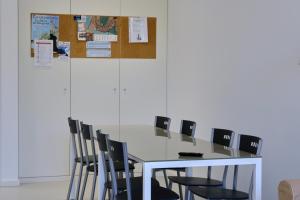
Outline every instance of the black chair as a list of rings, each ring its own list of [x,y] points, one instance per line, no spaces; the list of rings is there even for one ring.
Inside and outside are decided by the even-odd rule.
[[[110,170],[107,153],[108,153],[106,139],[110,136],[106,134],[102,134],[100,130],[96,131],[98,145],[99,147],[99,154],[101,157],[101,161],[103,169],[104,175],[104,191],[103,195],[101,199],[104,200],[107,192],[107,189],[112,189],[112,185],[110,180],[109,182],[109,176]],[[118,179],[118,190],[122,191],[127,189],[126,188],[126,179]],[[115,167],[115,171],[119,173],[121,172],[121,173],[125,171],[124,165],[120,162],[116,162],[114,163]],[[141,177],[134,177],[133,181],[133,185],[140,184],[142,180]],[[129,163],[129,170],[131,175],[133,176],[134,165]],[[160,184],[156,181],[157,182],[153,182],[153,183],[158,185]]]
[[[196,122],[187,120],[182,120],[181,123],[180,133],[184,135],[186,135],[194,138],[196,127]]]
[[[83,184],[82,191],[80,196],[80,200],[83,200],[87,181],[89,173],[90,172],[94,173],[93,174],[93,178],[92,189],[90,197],[91,200],[95,198],[94,197],[96,183],[98,172],[98,155],[96,154],[94,138],[92,125],[88,125],[81,122],[81,130],[82,134],[83,144],[85,155],[89,155],[88,148],[89,150],[87,141],[91,142],[90,143],[90,147],[92,151],[92,156],[88,157],[92,157],[93,163],[88,160],[86,160],[86,171]],[[115,163],[117,172],[123,173],[125,170],[122,164],[120,163]],[[130,170],[130,171],[133,175],[133,172],[134,166],[130,164],[129,166]],[[107,158],[106,167],[107,168],[109,164]],[[100,130],[97,130],[97,133],[100,133]]]
[[[95,188],[96,184],[97,172],[97,157],[95,147],[93,134],[93,130],[91,125],[85,124],[82,122],[80,123],[81,127],[81,130],[83,142],[84,151],[86,160],[86,169],[85,173],[84,180],[80,197],[80,200],[83,200],[87,182],[88,178],[89,172],[94,172],[92,187],[92,189],[90,197],[91,200],[94,199]],[[90,160],[86,158],[90,157],[89,156],[87,140],[88,142],[89,140],[92,153],[93,162],[90,162]]]
[[[221,187],[206,187],[208,188],[202,187],[194,187],[196,186],[189,187],[189,190],[194,194],[203,198],[208,199],[229,199],[233,200],[242,199],[252,199],[253,187],[253,172],[252,170],[251,180],[249,188],[249,193],[244,192],[240,191],[237,190],[237,182],[238,170],[239,166],[235,165],[234,168],[233,189],[228,189]],[[258,137],[247,135],[239,135],[238,138],[238,149],[242,151],[256,155],[260,155],[262,144],[262,139]]]
[[[77,164],[80,163],[80,169],[79,174],[76,191],[75,198],[76,199],[78,198],[80,189],[82,174],[84,163],[85,163],[83,157],[82,146],[80,133],[79,122],[78,120],[73,120],[70,116],[68,119],[69,129],[70,127],[71,139],[72,147],[74,158],[72,161],[72,169],[68,192],[67,196],[67,200],[71,199],[70,198],[72,187],[74,184],[74,180]]]
[[[155,119],[155,127],[164,129],[165,130],[169,130],[170,127],[171,119],[167,117],[161,116],[156,116]]]
[[[223,173],[223,177],[221,181],[220,180],[212,179],[211,176],[211,171],[212,169],[209,165],[207,174],[207,178],[199,177],[188,177],[172,176],[168,177],[170,182],[170,184],[169,189],[170,187],[171,189],[172,183],[176,183],[180,185],[189,186],[196,186],[215,187],[221,187],[225,186],[226,182],[228,167],[229,166],[225,166],[224,169]],[[216,129],[212,129],[211,139],[212,143],[218,144],[227,147],[232,147],[232,146],[234,139],[234,132],[230,130],[222,129],[218,129],[214,128]],[[184,197],[180,196],[181,200]],[[182,192],[180,193],[182,196]]]
[[[163,129],[167,131],[169,130],[171,122],[171,119],[167,117],[161,116],[155,116],[155,124],[154,122],[155,127]],[[166,187],[168,187],[168,181],[167,177],[166,170],[160,169],[156,169],[154,170],[153,171],[153,175],[152,175],[155,179],[156,175],[156,172],[161,171],[163,171],[163,173],[165,181]]]
[[[110,171],[112,183],[112,200],[142,200],[143,196],[143,190],[142,183],[135,186],[132,185],[132,181],[135,177],[131,177],[129,172],[127,147],[126,143],[123,143],[107,139],[107,142]],[[169,189],[158,186],[151,186],[151,195],[153,200],[174,200],[180,198],[177,194]],[[125,171],[126,189],[125,191],[118,191],[118,183],[114,162],[120,162],[124,164]]]
[[[196,126],[196,122],[187,120],[182,120],[181,123],[180,130],[180,134],[187,136],[192,139],[194,138],[195,134]],[[177,174],[177,177],[181,177],[180,173],[183,172],[187,171],[186,170],[185,168],[170,168],[165,170],[175,170]],[[180,197],[181,200],[183,199],[182,187],[181,184],[178,184]],[[168,185],[168,188],[171,189],[172,187],[172,182],[170,181]]]
[[[70,127],[71,139],[72,147],[74,158],[72,161],[72,167],[71,178],[68,191],[67,198],[69,200],[70,198],[72,187],[74,184],[74,180],[77,164],[81,163],[80,164],[80,168],[79,173],[77,186],[76,190],[75,199],[78,199],[79,197],[81,183],[83,168],[87,163],[86,161],[88,158],[89,163],[93,163],[94,161],[93,157],[92,155],[88,155],[87,157],[83,155],[82,144],[81,133],[78,120],[73,120],[70,116],[68,119],[69,129]]]

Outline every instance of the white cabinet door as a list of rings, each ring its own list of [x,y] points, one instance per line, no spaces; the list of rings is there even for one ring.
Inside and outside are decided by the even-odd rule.
[[[114,124],[119,124],[119,60],[115,59],[86,59],[72,59],[71,72],[71,113],[72,117],[93,125]],[[71,14],[94,15],[99,15],[120,16],[120,0],[91,0],[87,1],[77,0],[72,0],[71,9]]]
[[[60,176],[69,174],[69,132],[67,122],[67,118],[70,113],[70,97],[69,93],[70,71],[70,63],[67,61],[60,61],[55,58],[52,67],[37,67],[33,65],[33,58],[30,57],[30,41],[31,37],[30,22],[30,13],[69,13],[69,3],[58,0],[27,0],[25,1],[19,1],[19,174],[20,178],[33,177]]]
[[[166,111],[166,77],[167,27],[167,0],[123,0],[121,11],[121,15],[126,16],[151,16],[157,18],[157,47],[156,51],[157,59],[121,59],[120,64],[120,124],[154,124],[154,115],[165,115]]]
[[[113,124],[118,124],[119,122],[119,66],[117,60],[95,59],[72,59],[71,76],[71,113],[72,117],[80,120],[86,123],[94,125]]]

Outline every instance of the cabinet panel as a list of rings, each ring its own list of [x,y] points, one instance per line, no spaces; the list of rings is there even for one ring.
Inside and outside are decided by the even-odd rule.
[[[69,2],[64,2],[57,0],[46,0],[42,1],[36,0],[19,1],[19,95],[19,174],[21,178],[26,177],[57,176],[69,174],[69,139],[67,121],[70,111],[69,109],[70,105],[69,85],[70,75],[70,66],[68,61],[63,62],[55,59],[52,66],[46,68],[33,66],[33,60],[30,56],[30,40],[31,36],[30,23],[30,13],[34,12],[57,13],[69,13]]]
[[[152,125],[154,122],[154,116],[157,115],[164,114],[165,112],[166,93],[165,84],[165,66],[155,61],[141,61],[128,61],[122,60],[120,68],[120,81],[121,85],[120,92],[120,124],[147,124]]]
[[[157,47],[156,51],[157,59],[122,59],[120,62],[120,124],[154,124],[154,115],[165,115],[166,111],[166,68],[167,36],[167,0],[123,0],[121,11],[121,15],[128,16],[151,16],[157,18]]]
[[[72,59],[71,88],[71,109],[72,117],[76,118],[90,124],[118,124],[119,122],[119,65],[117,60],[100,59],[102,60],[94,59]]]
[[[82,120],[87,123],[94,124],[119,124],[119,60],[115,59],[91,59],[85,58],[83,59],[72,59],[71,69],[72,69],[71,78],[72,76],[71,85],[72,90],[71,95],[71,112],[73,117]],[[92,0],[88,1],[76,0],[71,0],[71,14],[92,15],[97,15],[120,16],[120,0]]]

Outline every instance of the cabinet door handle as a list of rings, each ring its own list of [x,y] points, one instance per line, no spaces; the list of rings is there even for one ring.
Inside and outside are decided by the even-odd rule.
[[[116,94],[117,91],[117,88],[113,88],[113,90]]]
[[[127,89],[128,88],[123,88],[124,95],[125,93],[126,95]]]

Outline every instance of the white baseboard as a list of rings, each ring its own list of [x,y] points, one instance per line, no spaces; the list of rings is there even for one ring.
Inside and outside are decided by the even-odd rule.
[[[56,176],[52,177],[32,177],[20,178],[20,183],[24,184],[25,183],[31,183],[48,182],[65,181],[66,181],[70,180],[70,176]]]
[[[6,179],[7,180],[3,179],[1,180],[0,181],[0,186],[3,187],[10,187],[19,186],[20,184],[20,180],[18,179],[8,179],[10,180]]]

